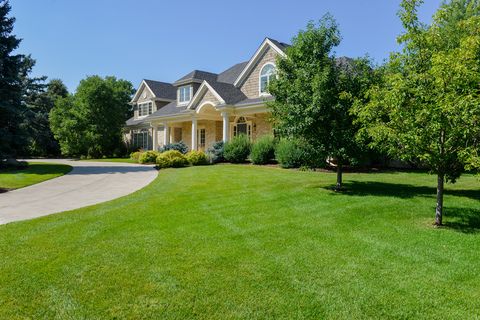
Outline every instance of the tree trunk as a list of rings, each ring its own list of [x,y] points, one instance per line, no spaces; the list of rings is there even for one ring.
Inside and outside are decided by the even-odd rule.
[[[437,181],[437,202],[436,206],[435,225],[437,226],[441,226],[442,224],[443,210],[443,204],[444,184],[444,174],[438,174]]]
[[[339,160],[337,160],[337,180],[335,190],[337,190],[337,191],[342,189],[342,182],[343,166],[341,161]]]

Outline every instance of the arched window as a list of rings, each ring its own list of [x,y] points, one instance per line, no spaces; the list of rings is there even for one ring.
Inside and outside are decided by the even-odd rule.
[[[233,135],[236,136],[242,134],[243,134],[250,138],[251,136],[251,131],[252,125],[251,121],[247,121],[244,117],[239,117],[233,126]]]
[[[272,63],[267,63],[269,64],[264,65],[261,70],[260,73],[260,82],[259,80],[260,86],[260,94],[268,94],[267,90],[271,80],[275,77],[276,72],[276,68],[275,67]]]

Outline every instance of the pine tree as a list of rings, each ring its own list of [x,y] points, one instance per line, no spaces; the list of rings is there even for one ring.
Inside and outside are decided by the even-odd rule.
[[[13,51],[18,48],[21,41],[12,34],[15,19],[8,16],[11,9],[9,1],[0,1],[0,161],[0,165],[4,160],[15,156],[17,151],[21,149],[25,143],[25,135],[21,127],[24,110],[22,103],[22,82],[21,75],[25,60],[25,56],[18,54],[13,54]]]

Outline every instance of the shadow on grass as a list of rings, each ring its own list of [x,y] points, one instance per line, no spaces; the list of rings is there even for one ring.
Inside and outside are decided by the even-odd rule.
[[[395,197],[405,199],[412,198],[418,196],[436,196],[436,187],[416,186],[408,184],[392,183],[365,181],[349,181],[344,183],[344,190],[334,193],[339,195],[362,196],[376,196]],[[453,190],[445,189],[445,195],[450,195],[469,198],[477,200],[480,200],[480,190]],[[335,186],[327,186],[323,189],[333,190]]]
[[[454,208],[449,208],[445,207],[444,210],[444,227],[458,231],[464,233],[480,233],[480,209],[464,208],[460,208],[456,207]]]

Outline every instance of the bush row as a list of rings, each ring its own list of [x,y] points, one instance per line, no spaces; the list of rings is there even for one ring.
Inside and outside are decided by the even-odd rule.
[[[301,141],[293,139],[282,139],[278,141],[272,136],[264,136],[259,138],[256,142],[252,144],[246,135],[240,135],[235,137],[227,143],[217,142],[205,153],[201,151],[192,151],[188,152],[188,148],[183,142],[166,145],[159,152],[155,151],[140,151],[131,153],[131,159],[142,164],[157,164],[160,168],[175,167],[181,167],[189,165],[203,165],[225,161],[233,163],[241,163],[246,162],[249,157],[252,163],[261,165],[271,163],[275,158],[282,168],[297,168],[306,164],[308,157],[308,151]]]

